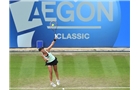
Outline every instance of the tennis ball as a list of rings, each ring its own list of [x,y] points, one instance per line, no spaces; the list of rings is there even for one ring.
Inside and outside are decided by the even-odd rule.
[[[54,26],[54,24],[51,25]]]

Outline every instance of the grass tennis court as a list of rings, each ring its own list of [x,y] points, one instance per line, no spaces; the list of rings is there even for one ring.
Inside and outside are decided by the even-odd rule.
[[[21,90],[19,89],[25,90],[23,89],[28,90],[32,89],[37,90],[43,89],[50,90],[62,90],[62,88],[65,88],[65,90],[130,90],[130,54],[128,53],[84,53],[64,54],[54,54],[58,59],[58,68],[61,84],[61,85],[54,88],[51,87],[49,81],[49,75],[47,67],[46,67],[44,62],[40,55],[40,53],[28,53],[30,54],[25,53],[21,53],[21,55],[20,52],[17,54],[11,53],[10,56],[10,86],[11,90]],[[53,79],[55,83],[55,74]]]

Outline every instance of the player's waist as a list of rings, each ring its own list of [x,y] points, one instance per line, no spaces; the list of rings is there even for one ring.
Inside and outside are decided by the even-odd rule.
[[[50,63],[56,60],[58,58],[54,57],[53,59],[50,59],[46,62],[49,63]]]

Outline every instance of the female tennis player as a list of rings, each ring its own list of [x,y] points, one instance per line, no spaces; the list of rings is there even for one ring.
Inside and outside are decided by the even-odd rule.
[[[42,55],[41,55],[45,62],[45,64],[48,68],[49,72],[50,84],[52,87],[56,87],[56,83],[55,85],[52,81],[53,75],[52,76],[53,72],[54,69],[55,74],[57,79],[56,80],[57,85],[60,85],[59,77],[57,67],[57,63],[58,63],[57,59],[50,51],[54,44],[55,44],[57,37],[56,33],[55,35],[55,38],[54,39],[50,45],[49,47],[45,48],[42,47],[38,49],[40,50],[38,51],[42,52]]]

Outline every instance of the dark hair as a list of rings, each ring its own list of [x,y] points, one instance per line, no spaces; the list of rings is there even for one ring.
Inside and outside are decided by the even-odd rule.
[[[40,51],[45,48],[43,47],[42,47],[37,50]]]

